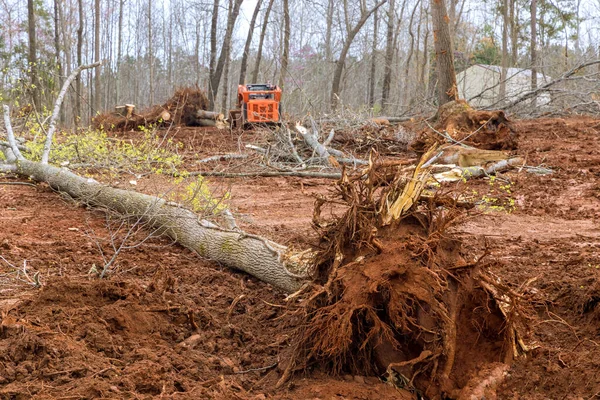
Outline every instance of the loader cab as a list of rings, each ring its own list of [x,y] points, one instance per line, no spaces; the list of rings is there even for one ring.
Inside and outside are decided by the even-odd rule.
[[[280,123],[281,113],[281,99],[282,91],[278,86],[266,83],[267,84],[250,84],[238,86],[238,105],[240,112],[241,123],[245,126],[260,123],[276,124]]]

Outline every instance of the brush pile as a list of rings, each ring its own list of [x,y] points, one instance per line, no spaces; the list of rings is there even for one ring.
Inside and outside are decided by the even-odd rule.
[[[208,109],[209,103],[207,98],[203,91],[196,88],[183,88],[176,91],[174,95],[164,104],[154,106],[138,114],[134,112],[124,115],[114,112],[100,114],[93,119],[93,126],[97,129],[103,129],[109,131],[141,130],[150,128],[152,126],[158,126],[168,124],[191,126],[196,126],[200,125],[198,113],[200,111]]]
[[[481,369],[502,366],[528,349],[521,338],[527,318],[519,301],[522,297],[491,273],[483,255],[477,258],[463,254],[460,241],[449,235],[448,228],[463,214],[448,196],[438,195],[424,199],[424,191],[431,174],[426,163],[437,150],[431,148],[410,175],[403,174],[400,167],[371,156],[368,167],[352,177],[344,173],[331,198],[322,198],[317,201],[313,222],[322,239],[310,271],[315,283],[310,289],[302,307],[304,323],[299,325],[291,360],[280,381],[285,382],[293,372],[319,365],[334,374],[347,373],[384,376],[390,383],[430,398],[465,398],[481,381],[489,378],[477,374]],[[342,216],[325,219],[320,212],[328,202],[346,208]]]

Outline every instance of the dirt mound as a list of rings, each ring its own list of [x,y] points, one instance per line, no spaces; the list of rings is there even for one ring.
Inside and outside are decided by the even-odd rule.
[[[438,110],[433,127],[430,125],[422,126],[420,133],[410,147],[418,153],[422,153],[436,143],[441,143],[450,140],[481,149],[488,150],[515,150],[518,146],[518,134],[513,123],[508,119],[503,111],[481,111],[472,109],[464,100],[450,102],[444,105]]]
[[[209,105],[208,100],[204,92],[197,88],[182,88],[177,90],[171,98],[166,103],[161,106],[154,106],[140,113],[134,113],[124,116],[114,112],[101,114],[95,117],[92,122],[93,126],[97,129],[102,129],[111,131],[140,130],[148,128],[152,126],[171,125],[198,126],[198,121],[197,112],[200,110],[207,110]]]
[[[348,208],[342,216],[326,221],[320,220],[320,206],[328,201],[323,199],[317,205],[315,223],[320,229],[322,239],[313,269],[313,275],[319,284],[312,290],[304,306],[304,322],[299,325],[292,363],[288,366],[287,373],[317,363],[330,372],[385,375],[387,380],[397,386],[433,398],[448,396],[456,398],[468,384],[481,368],[495,362],[510,362],[522,349],[517,338],[526,318],[522,315],[517,296],[486,270],[488,266],[461,253],[461,243],[446,234],[446,230],[461,213],[455,208],[439,209],[436,200],[424,203],[399,220],[385,223],[388,204],[394,204],[407,181],[399,177],[387,187],[379,187],[385,180],[377,179],[377,175],[386,176],[386,171],[375,171],[373,167],[364,175],[343,179],[338,188],[337,202],[347,202]]]

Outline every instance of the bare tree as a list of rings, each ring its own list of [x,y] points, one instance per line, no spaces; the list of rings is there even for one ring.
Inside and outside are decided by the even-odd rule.
[[[150,86],[149,100],[150,104],[154,104],[154,93],[155,89],[154,80],[154,65],[153,61],[154,57],[153,50],[153,36],[152,27],[153,23],[152,18],[152,6],[153,0],[148,0],[148,10],[147,14],[148,30],[148,55],[149,77],[149,88]]]
[[[537,0],[531,0],[531,18],[530,22],[531,26],[530,52],[531,62],[531,89],[532,91],[536,90],[537,86],[537,25]],[[535,108],[535,98],[531,99]]]
[[[61,57],[60,36],[60,32],[59,25],[60,21],[59,14],[59,4],[58,0],[54,0],[54,15],[53,13],[54,21],[54,41],[55,59],[58,77],[57,80],[59,86],[62,86],[62,62]],[[64,122],[64,112],[61,112],[60,117],[61,124]]]
[[[210,89],[208,95],[211,110],[215,105],[215,100],[218,90],[226,60],[230,55],[231,42],[234,26],[238,16],[243,0],[233,0],[228,13],[227,24],[220,55],[214,70],[213,74],[209,77],[210,81]]]
[[[247,67],[247,63],[254,31],[257,18],[262,4],[262,0],[258,0],[256,6],[252,15],[247,37],[243,52],[242,57],[240,68],[239,84],[241,85],[245,83],[245,78]]]
[[[449,21],[444,0],[431,0],[430,7],[431,5],[435,49],[437,66],[438,86],[438,107],[452,100],[455,100],[457,95],[456,78],[454,63],[453,51],[448,22]]]
[[[394,53],[395,51],[394,42],[395,4],[395,0],[390,0],[388,3],[387,23],[386,46],[386,52],[384,66],[384,74],[382,92],[382,110],[384,114],[388,111],[391,81],[392,77],[392,68]]]
[[[334,0],[328,0],[327,12],[326,17],[326,25],[325,48],[325,60],[330,63],[332,59],[332,30],[334,10]]]
[[[125,0],[119,0],[118,30],[117,45],[117,58],[116,63],[117,67],[116,76],[116,86],[115,84],[116,92],[116,104],[120,104],[120,98],[121,90],[120,86],[121,78],[121,68],[122,52],[123,30],[123,11]]]
[[[270,14],[274,1],[275,0],[270,0],[265,12],[259,41],[259,45],[257,51],[257,55],[253,72],[252,77],[252,81],[257,83],[258,78],[259,70],[262,57],[264,42],[267,30],[268,23]]]
[[[342,73],[344,68],[346,57],[355,37],[371,15],[388,0],[382,0],[369,10],[364,7],[364,3],[361,4],[361,15],[359,20],[353,28],[347,25],[348,33],[343,45],[342,50],[336,64],[332,84],[330,103],[332,110],[336,109],[338,105]],[[345,1],[345,9],[347,14],[347,2]]]
[[[506,99],[506,88],[507,70],[509,58],[508,49],[508,27],[509,23],[508,18],[508,0],[502,0],[501,8],[502,16],[502,39],[501,70],[500,78],[499,95],[499,99]]]
[[[279,80],[279,86],[283,88],[285,83],[285,78],[287,73],[289,58],[290,36],[290,22],[289,7],[288,0],[283,0],[284,31],[283,48],[281,63],[281,68]]]
[[[83,0],[78,0],[78,7],[79,23],[77,33],[77,64],[82,66],[82,57],[83,37],[84,23]],[[76,82],[76,114],[74,118],[76,127],[78,126],[82,113],[81,99],[82,93],[81,75],[77,74],[75,78]]]
[[[94,58],[97,62],[101,60],[100,51],[100,0],[95,0],[94,5],[94,15],[95,19],[94,26]],[[101,66],[99,65],[95,68],[94,75],[94,87],[93,106],[94,112],[98,112],[100,109],[100,72]]]
[[[28,38],[29,42],[28,55],[28,61],[29,65],[31,86],[32,90],[33,104],[38,111],[41,110],[40,93],[40,85],[38,81],[37,50],[35,13],[34,0],[27,0],[28,22]]]
[[[376,70],[376,60],[378,41],[378,13],[379,12],[375,11],[374,16],[373,33],[371,59],[371,67],[369,77],[369,86],[368,101],[369,107],[373,108],[375,101],[375,92]]]

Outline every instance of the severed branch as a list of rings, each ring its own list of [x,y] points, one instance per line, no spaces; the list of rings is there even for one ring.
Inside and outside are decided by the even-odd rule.
[[[329,152],[326,147],[319,142],[316,135],[309,133],[307,129],[298,123],[296,123],[295,128],[297,132],[301,135],[304,140],[317,154],[324,162],[327,165],[331,165],[331,156]]]
[[[72,71],[64,83],[55,103],[52,115],[50,121],[43,153],[41,159],[41,164],[48,164],[49,156],[51,149],[53,137],[56,129],[56,125],[62,103],[65,95],[71,83],[75,78],[78,75],[84,70],[100,66],[103,62],[97,62],[87,65],[82,65]],[[5,109],[5,124],[6,122],[6,107]]]
[[[265,171],[251,172],[233,173],[214,171],[198,171],[189,173],[190,176],[211,176],[227,178],[254,177],[278,177],[287,176],[309,178],[340,179],[343,175],[340,173],[313,172],[305,171]]]

